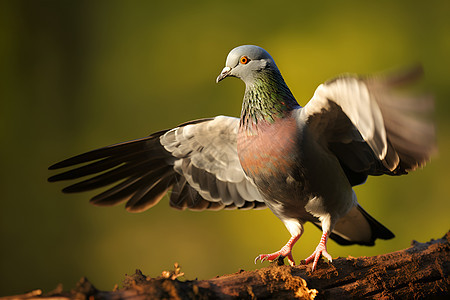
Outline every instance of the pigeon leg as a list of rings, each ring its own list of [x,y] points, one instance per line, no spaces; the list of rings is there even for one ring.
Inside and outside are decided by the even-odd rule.
[[[323,234],[319,243],[312,255],[307,258],[303,261],[302,260],[302,264],[309,264],[312,260],[313,262],[312,271],[314,271],[316,267],[317,263],[319,259],[322,255],[327,258],[330,262],[332,261],[332,257],[331,256],[327,251],[326,243],[327,243],[329,233],[325,231]]]
[[[290,265],[292,266],[296,265],[291,252],[293,247],[299,238],[300,238],[301,234],[297,234],[292,236],[286,244],[286,245],[282,247],[279,251],[269,254],[262,254],[258,255],[255,259],[255,264],[259,259],[262,262],[266,260],[272,261],[276,259],[276,258],[280,256],[287,257]]]

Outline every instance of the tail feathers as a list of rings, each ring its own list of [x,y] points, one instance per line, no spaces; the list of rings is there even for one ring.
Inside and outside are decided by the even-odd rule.
[[[340,219],[336,224],[330,236],[329,237],[341,245],[351,245],[356,244],[360,245],[373,246],[376,239],[385,239],[383,240],[391,239],[395,237],[393,233],[367,213],[361,206],[357,205],[345,216]],[[319,224],[314,223],[317,227],[321,228]]]

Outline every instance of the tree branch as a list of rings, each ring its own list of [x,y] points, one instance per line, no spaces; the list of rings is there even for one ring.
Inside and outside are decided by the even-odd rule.
[[[410,248],[395,252],[371,257],[347,258],[337,258],[331,263],[321,262],[315,272],[311,272],[311,266],[302,265],[294,267],[280,265],[280,261],[273,263],[268,267],[252,271],[243,271],[207,280],[189,280],[181,281],[177,278],[184,275],[176,263],[173,271],[164,271],[161,277],[151,278],[146,276],[139,270],[134,274],[125,278],[122,288],[111,291],[99,291],[85,278],[81,279],[73,290],[65,292],[60,288],[44,295],[39,289],[26,294],[0,298],[1,300],[20,299],[116,299],[124,298],[131,299],[261,299],[269,298],[290,299],[329,299],[352,298],[391,298],[412,299],[449,296],[450,250],[450,230],[442,239],[421,243],[413,241]]]

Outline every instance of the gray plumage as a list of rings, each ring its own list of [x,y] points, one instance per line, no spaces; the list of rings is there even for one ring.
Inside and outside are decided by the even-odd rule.
[[[49,178],[49,181],[71,180],[90,175],[99,174],[65,188],[64,192],[79,192],[114,185],[90,200],[97,205],[113,205],[126,201],[126,208],[134,213],[153,207],[171,188],[170,205],[176,208],[197,210],[210,209],[252,209],[269,207],[286,226],[293,238],[278,252],[259,255],[257,259],[273,259],[280,255],[288,257],[290,263],[295,264],[290,250],[303,232],[303,224],[308,220],[323,230],[321,242],[313,254],[306,262],[314,261],[313,270],[321,254],[332,260],[325,248],[328,236],[343,245],[353,244],[372,245],[377,238],[388,239],[395,236],[360,207],[351,186],[364,183],[368,175],[402,175],[424,165],[435,149],[434,126],[429,117],[433,107],[433,100],[429,95],[409,92],[408,86],[421,75],[421,68],[388,76],[365,77],[345,75],[320,85],[312,98],[304,107],[300,107],[284,81],[272,57],[263,48],[245,45],[233,49],[228,56],[225,67],[217,78],[218,82],[229,76],[241,78],[246,86],[240,119],[223,116],[184,123],[173,129],[157,132],[145,138],[101,148],[63,161],[49,168],[56,169],[86,164]]]

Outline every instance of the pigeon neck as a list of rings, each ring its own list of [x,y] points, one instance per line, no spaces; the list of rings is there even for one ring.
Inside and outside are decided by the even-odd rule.
[[[242,107],[240,125],[241,129],[245,129],[252,132],[256,130],[258,125],[265,124],[272,124],[278,119],[283,118],[294,109],[299,107],[299,105],[292,94],[278,70],[272,70],[269,72],[263,72],[258,74],[261,75],[253,79],[251,83],[247,83]]]

